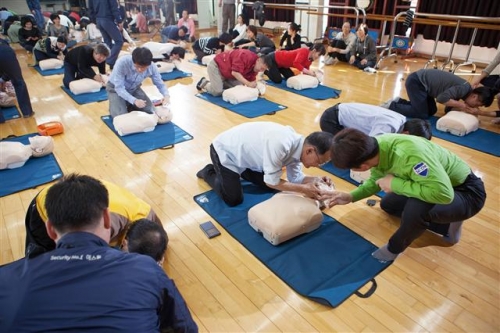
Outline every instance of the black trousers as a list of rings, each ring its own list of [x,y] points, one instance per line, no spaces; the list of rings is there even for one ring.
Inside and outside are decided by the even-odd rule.
[[[224,201],[228,205],[232,207],[241,204],[243,201],[243,192],[240,178],[241,178],[259,186],[269,189],[264,181],[264,173],[250,170],[251,169],[246,169],[241,175],[227,168],[221,164],[218,155],[212,144],[210,147],[210,154],[214,169],[209,172],[205,175],[204,179]]]
[[[340,103],[337,104],[325,110],[320,119],[320,127],[322,131],[331,133],[334,135],[341,131],[345,127],[340,124],[339,119],[339,109],[338,107]]]
[[[429,95],[428,94],[427,89],[420,81],[416,73],[412,73],[407,77],[405,85],[408,96],[410,101],[409,102],[401,98],[398,102],[392,102],[389,109],[399,113],[409,118],[427,119],[437,112],[437,108],[435,98]]]
[[[388,248],[390,252],[398,254],[402,252],[427,229],[433,230],[432,225],[447,224],[462,221],[471,217],[478,213],[484,205],[486,198],[486,194],[483,181],[471,172],[462,185],[454,187],[454,200],[449,204],[434,204],[425,202],[421,200],[391,193],[386,194],[381,201],[381,208],[389,214],[401,217],[401,224],[398,230],[393,234],[388,243]]]
[[[347,54],[343,54],[339,52],[329,52],[328,55],[339,60],[344,62],[348,62],[350,60],[347,58]],[[340,40],[334,39],[330,44],[331,47],[338,48],[344,50],[348,47],[347,46],[343,40]]]
[[[46,225],[40,216],[37,209],[36,200],[36,196],[31,202],[28,208],[25,219],[26,234],[25,253],[26,257],[32,258],[37,255],[55,249],[56,244],[48,235],[46,229]]]
[[[272,64],[269,68],[269,69],[264,72],[269,78],[269,79],[275,83],[280,83],[283,81],[283,77],[286,80],[291,77],[294,76],[294,72],[289,68],[280,68],[276,62],[275,57],[275,53],[273,52],[266,55],[266,58],[271,59]]]

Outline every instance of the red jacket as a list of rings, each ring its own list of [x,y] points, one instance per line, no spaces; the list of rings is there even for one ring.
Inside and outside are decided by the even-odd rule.
[[[275,60],[279,68],[288,68],[293,67],[299,70],[299,71],[303,71],[304,68],[309,69],[311,62],[309,59],[309,52],[310,52],[308,48],[300,48],[293,50],[288,51],[286,50],[280,50],[275,52]]]
[[[240,73],[246,80],[251,81],[255,81],[256,76],[257,72],[254,72],[254,67],[258,57],[255,53],[245,49],[235,49],[235,50],[219,53],[214,59],[217,64],[222,77],[226,79],[235,79],[230,72],[234,71]]]

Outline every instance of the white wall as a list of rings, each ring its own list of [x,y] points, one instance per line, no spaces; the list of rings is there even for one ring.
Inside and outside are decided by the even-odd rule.
[[[26,3],[26,1],[20,0],[1,0],[0,3],[0,7],[6,7],[6,8],[15,12],[21,15],[30,13],[28,7]]]

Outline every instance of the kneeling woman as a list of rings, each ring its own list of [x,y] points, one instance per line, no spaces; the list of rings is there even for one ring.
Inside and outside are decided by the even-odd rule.
[[[64,60],[64,56],[66,55],[67,51],[66,47],[67,43],[67,39],[63,35],[58,37],[47,37],[38,41],[33,50],[35,58],[35,64],[39,64],[39,61],[54,58]]]
[[[326,51],[323,44],[315,44],[310,48],[301,48],[289,51],[283,50],[276,51],[265,56],[273,63],[265,73],[269,78],[269,79],[275,83],[281,83],[284,77],[285,80],[295,75],[291,68],[292,67],[307,75],[316,76],[316,75],[313,71],[309,70],[311,63],[316,60],[322,55],[324,55]]]

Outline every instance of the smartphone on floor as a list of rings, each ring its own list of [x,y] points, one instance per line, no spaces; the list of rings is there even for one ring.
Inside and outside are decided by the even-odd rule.
[[[205,234],[209,239],[220,235],[221,234],[220,232],[211,221],[207,221],[207,222],[202,223],[201,222],[200,227]]]

